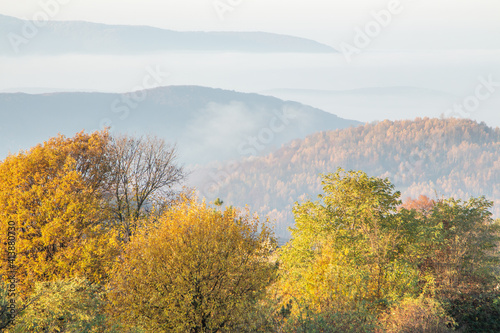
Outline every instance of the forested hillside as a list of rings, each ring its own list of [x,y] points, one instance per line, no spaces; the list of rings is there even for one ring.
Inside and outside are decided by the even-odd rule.
[[[316,133],[302,140],[295,140],[278,150],[264,157],[250,158],[240,163],[229,165],[220,165],[215,169],[200,171],[200,179],[206,180],[197,184],[200,191],[210,199],[221,197],[226,204],[239,205],[251,203],[252,208],[264,212],[271,212],[271,216],[277,220],[277,234],[287,236],[286,228],[292,223],[291,207],[306,194],[312,196],[320,191],[320,174],[334,171],[339,167],[349,170],[362,170],[373,176],[389,178],[402,193],[402,198],[415,197],[424,194],[432,198],[451,197],[467,199],[472,196],[483,195],[495,202],[494,214],[500,217],[500,129],[463,119],[417,119],[413,121],[383,121],[346,129]]]

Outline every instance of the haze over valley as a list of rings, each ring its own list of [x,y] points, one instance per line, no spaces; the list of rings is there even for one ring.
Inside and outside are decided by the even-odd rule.
[[[319,131],[330,130],[358,125],[360,122],[340,118],[330,113],[295,102],[285,102],[273,97],[194,86],[167,86],[124,94],[100,93],[52,93],[46,94],[0,93],[0,110],[10,110],[1,116],[6,121],[1,124],[0,140],[3,144],[0,148],[0,152],[3,156],[34,145],[60,133],[69,136],[82,130],[93,131],[108,127],[112,133],[128,133],[136,135],[155,135],[177,144],[181,163],[194,165],[267,153],[294,139],[301,138]]]

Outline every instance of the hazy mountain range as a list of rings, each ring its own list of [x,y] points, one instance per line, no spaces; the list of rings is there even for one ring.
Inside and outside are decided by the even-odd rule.
[[[218,160],[237,159],[242,157],[267,153],[287,142],[319,131],[343,128],[360,124],[359,122],[340,118],[330,113],[295,102],[286,102],[273,97],[194,86],[169,86],[123,94],[71,92],[44,94],[0,93],[0,158],[5,157],[9,151],[14,153],[21,149],[26,149],[59,133],[71,136],[82,130],[91,131],[108,126],[114,133],[151,134],[165,138],[168,142],[177,143],[181,162],[190,164],[205,163]]]
[[[308,197],[313,198],[321,192],[319,173],[334,172],[338,167],[364,171],[373,176],[388,177],[402,193],[402,198],[419,196],[468,198],[483,195],[495,202],[494,215],[500,215],[500,129],[465,119],[418,119],[411,121],[386,121],[363,124],[357,121],[347,120],[309,106],[272,97],[196,86],[168,86],[124,94],[71,92],[44,94],[0,93],[0,153],[2,158],[11,152],[30,147],[60,133],[70,136],[83,129],[90,131],[109,125],[113,133],[152,134],[177,144],[180,159],[192,172],[186,185],[197,187],[201,197],[206,197],[209,201],[219,197],[228,205],[242,206],[247,205],[264,215],[269,214],[276,222],[276,230],[280,237],[287,238],[287,229],[293,222],[292,208],[294,203]]]
[[[23,55],[27,54],[46,55],[53,55],[70,53],[89,54],[138,54],[165,51],[205,51],[276,52],[336,52],[332,47],[310,40],[292,36],[261,32],[182,32],[145,26],[110,25],[78,21],[66,21],[32,22],[0,14],[0,31],[7,32],[4,38],[0,39],[0,55]]]
[[[60,133],[71,136],[82,130],[91,131],[107,127],[114,133],[157,135],[178,146],[179,161],[192,170],[187,185],[197,187],[201,196],[211,200],[220,197],[227,205],[246,206],[276,220],[278,235],[287,237],[286,228],[293,223],[292,208],[294,202],[309,197],[313,198],[321,192],[319,174],[333,172],[339,167],[364,171],[373,176],[388,177],[402,193],[402,197],[425,195],[464,198],[482,195],[495,201],[494,214],[500,216],[500,130],[468,119],[450,119],[453,107],[474,99],[479,76],[496,80],[496,52],[481,54],[480,66],[461,66],[476,62],[476,54],[464,55],[454,63],[448,60],[449,54],[433,53],[430,65],[426,53],[401,58],[412,65],[400,65],[399,55],[366,51],[354,65],[345,66],[343,56],[331,47],[308,39],[263,32],[229,32],[175,31],[145,26],[110,25],[76,21],[32,22],[0,14],[0,55],[4,60],[5,77],[4,92],[0,94],[0,158],[31,147]],[[152,65],[173,71],[177,85],[140,90],[121,94],[94,91],[125,91],[121,85],[147,64],[148,75]],[[467,114],[455,115],[487,122],[491,126],[500,126],[498,89],[492,92]],[[234,87],[246,91],[260,91],[260,94],[210,88],[202,86]],[[59,93],[45,93],[55,90],[50,86],[63,88]],[[148,86],[165,85],[161,79]],[[431,118],[404,121],[418,116]],[[19,90],[36,94],[15,93]]]

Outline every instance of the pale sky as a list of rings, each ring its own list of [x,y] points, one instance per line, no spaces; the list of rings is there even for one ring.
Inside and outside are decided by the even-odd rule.
[[[500,0],[297,0],[41,0],[1,0],[0,5],[0,14],[30,19],[41,11],[49,11],[53,20],[80,20],[111,24],[147,25],[180,31],[189,30],[218,31],[224,30],[245,31],[262,31],[288,34],[312,39],[336,47],[343,41],[348,42],[353,41],[356,27],[364,28],[373,18],[372,11],[378,12],[387,9],[391,1],[399,2],[398,13],[391,16],[391,23],[383,29],[372,48],[377,49],[433,49],[437,48],[472,49],[500,49]],[[215,8],[216,4],[226,9],[221,17]],[[41,4],[52,4],[46,8]],[[58,5],[55,11],[54,2]]]

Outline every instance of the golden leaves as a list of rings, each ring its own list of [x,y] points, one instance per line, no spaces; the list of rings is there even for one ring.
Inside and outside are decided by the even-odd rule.
[[[94,261],[92,265],[79,259],[86,257],[82,249],[92,250],[88,247],[81,247],[85,243],[102,236],[104,229],[95,227],[96,223],[102,220],[103,212],[100,208],[100,197],[96,195],[93,187],[98,186],[85,177],[96,172],[88,163],[97,161],[97,155],[105,148],[107,132],[97,132],[92,134],[79,133],[73,138],[67,139],[61,136],[52,139],[27,151],[7,157],[0,165],[0,220],[2,224],[1,241],[6,234],[3,230],[9,220],[15,221],[18,229],[18,256],[16,262],[18,269],[18,277],[21,289],[30,289],[37,280],[49,281],[78,274],[103,277],[102,273],[96,274],[95,271],[102,271],[101,264]],[[100,167],[94,164],[95,170]]]
[[[241,314],[271,281],[274,274],[274,265],[267,259],[274,241],[268,227],[247,212],[241,212],[229,208],[222,212],[191,200],[185,200],[166,211],[156,224],[142,230],[127,244],[122,261],[118,262],[115,268],[109,292],[114,305],[123,312],[124,319],[142,322],[148,318],[145,328],[156,331],[187,331],[194,328],[213,329],[217,327],[230,327],[240,322]]]

